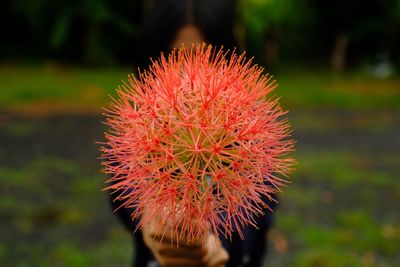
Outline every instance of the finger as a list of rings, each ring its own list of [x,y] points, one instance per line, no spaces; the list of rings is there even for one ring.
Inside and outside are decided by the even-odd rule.
[[[144,242],[151,250],[154,253],[160,254],[160,256],[176,257],[185,258],[204,258],[206,254],[206,250],[205,250],[204,246],[198,246],[198,244],[184,245],[176,246],[176,244],[172,244],[168,242],[162,241],[158,239],[153,239],[150,235],[146,234],[144,237]]]
[[[164,244],[168,244],[172,246],[177,246],[185,248],[198,248],[202,247],[204,243],[201,239],[189,240],[187,237],[183,236],[176,236],[172,237],[169,233],[163,233],[160,231],[152,231],[154,232],[150,232],[150,235],[153,240]]]
[[[163,255],[176,256],[180,256],[180,257],[184,256],[193,257],[203,257],[206,255],[206,251],[204,247],[202,246],[180,246],[172,245],[169,243],[162,242],[155,240],[151,239],[150,244],[148,244],[152,249]]]
[[[180,248],[168,246],[160,246],[158,250],[159,253],[164,256],[176,257],[187,258],[204,258],[206,254],[206,251],[202,248],[198,248],[194,249],[190,248],[184,248],[178,247]]]
[[[207,264],[208,267],[214,267],[225,266],[229,259],[229,255],[225,249],[223,247],[219,239],[215,236],[211,234],[210,233],[207,237],[206,249],[207,253],[204,259]]]
[[[180,258],[168,257],[164,257],[159,263],[164,267],[201,267],[205,266],[205,263],[200,259],[188,259]]]
[[[199,229],[204,227],[200,227],[197,221],[186,220],[176,220],[174,224],[171,222],[163,222],[155,220],[143,225],[143,228],[146,228],[147,232],[151,235],[153,239],[157,239],[176,244],[186,244],[190,243],[192,247],[194,245],[199,246],[203,244],[203,238],[197,237],[198,233],[206,229]],[[198,229],[194,232],[189,230],[187,226],[189,221],[190,221],[190,225],[195,225],[190,229]]]
[[[215,267],[226,266],[227,263],[229,259],[229,255],[228,254],[224,248],[220,248],[215,254],[214,257],[211,258],[207,264],[208,267]]]

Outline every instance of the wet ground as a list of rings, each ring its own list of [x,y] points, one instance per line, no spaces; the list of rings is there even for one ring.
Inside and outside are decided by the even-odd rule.
[[[294,137],[298,142],[296,156],[299,163],[291,184],[280,197],[281,203],[276,213],[276,226],[269,236],[270,250],[265,266],[333,267],[354,266],[400,266],[400,181],[400,111],[396,110],[298,110],[289,114],[294,130]],[[97,141],[101,141],[104,129],[101,116],[85,114],[67,115],[20,115],[2,112],[0,116],[0,234],[0,266],[129,266],[132,259],[131,238],[119,224],[110,211],[107,194],[101,191],[105,178],[99,171],[100,167]]]

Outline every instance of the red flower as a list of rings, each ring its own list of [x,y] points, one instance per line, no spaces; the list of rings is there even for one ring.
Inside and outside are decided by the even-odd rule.
[[[124,202],[124,206],[135,208],[132,218],[140,220],[139,227],[155,220],[177,238],[180,234],[198,239],[208,231],[220,232],[229,237],[234,229],[241,233],[240,229],[249,224],[254,225],[254,218],[268,208],[262,199],[268,198],[287,182],[277,175],[287,176],[294,161],[286,155],[293,150],[294,141],[288,139],[289,125],[281,116],[286,113],[280,108],[277,98],[271,98],[270,93],[276,86],[270,75],[262,75],[263,69],[253,65],[242,55],[232,55],[228,58],[221,50],[216,53],[210,45],[174,50],[167,59],[163,55],[151,66],[149,71],[141,74],[139,81],[131,74],[128,81],[118,91],[119,99],[113,101],[106,115],[110,129],[106,135],[106,145],[102,148],[104,171],[112,176],[108,189],[123,192],[116,198]]]

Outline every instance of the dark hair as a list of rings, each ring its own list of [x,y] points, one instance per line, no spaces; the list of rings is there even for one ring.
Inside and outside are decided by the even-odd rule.
[[[139,41],[137,53],[137,63],[141,68],[148,67],[150,58],[157,58],[161,52],[168,52],[171,44],[177,33],[181,28],[188,24],[192,24],[199,28],[208,43],[218,47],[223,46],[229,49],[235,48],[237,45],[236,40],[233,34],[233,30],[235,15],[235,8],[234,1],[224,0],[156,0],[145,17],[142,26],[141,34],[139,36]]]

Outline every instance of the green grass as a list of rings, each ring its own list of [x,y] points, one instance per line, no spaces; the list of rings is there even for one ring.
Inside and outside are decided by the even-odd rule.
[[[364,266],[395,266],[399,263],[398,252],[400,245],[400,213],[397,207],[399,192],[397,180],[397,174],[400,170],[398,164],[399,156],[393,154],[380,157],[372,154],[361,154],[349,151],[337,152],[318,152],[310,150],[297,153],[298,167],[293,178],[293,182],[281,196],[281,206],[277,214],[275,231],[286,238],[288,245],[288,249],[284,251],[276,250],[271,254],[277,254],[284,259],[282,264],[275,266],[294,266],[298,267],[315,266],[321,267]],[[272,244],[279,243],[272,234]]]
[[[315,152],[303,154],[298,153],[297,156],[300,162],[297,171],[300,176],[313,177],[313,181],[327,182],[331,182],[338,186],[345,187],[356,183],[363,184],[367,184],[373,186],[386,186],[391,184],[396,181],[393,179],[394,171],[378,171],[374,164],[378,162],[372,157],[367,155],[365,156],[355,155],[351,153],[347,152],[342,153],[338,152]],[[385,156],[387,156],[400,161],[399,155],[395,154]],[[394,164],[392,167],[396,168],[400,171]]]
[[[63,105],[71,109],[76,108],[87,107],[91,109],[100,109],[108,100],[108,94],[115,94],[115,89],[122,80],[126,80],[127,74],[133,71],[126,69],[88,69],[82,68],[60,67],[56,65],[46,64],[48,65],[15,65],[9,66],[4,65],[0,66],[0,79],[2,86],[2,90],[0,90],[0,107],[13,108],[31,104],[54,105]]]
[[[132,258],[131,237],[111,214],[106,193],[101,191],[106,177],[99,174],[98,153],[92,143],[100,138],[101,129],[92,129],[95,123],[88,126],[73,117],[66,121],[48,120],[44,117],[34,118],[21,116],[14,120],[5,116],[0,122],[0,158],[1,199],[0,204],[2,239],[0,246],[0,261],[9,266],[129,266]],[[400,156],[398,149],[394,147],[389,151],[358,150],[351,145],[327,148],[308,139],[306,146],[300,142],[298,151],[294,155],[298,162],[297,169],[291,178],[292,182],[280,197],[280,206],[276,213],[276,222],[271,238],[270,254],[266,266],[281,267],[389,267],[400,266],[398,250],[400,246],[400,213],[398,206],[400,191],[398,180]],[[395,77],[382,81],[373,79],[361,73],[334,75],[321,71],[313,72],[288,70],[277,74],[280,85],[275,94],[282,95],[283,106],[291,110],[289,116],[295,132],[300,135],[328,135],[334,139],[336,134],[346,140],[348,132],[353,137],[369,136],[369,140],[376,142],[372,148],[394,140],[377,140],[382,133],[398,133],[400,77]],[[33,109],[63,106],[67,112],[82,108],[98,111],[108,100],[108,94],[115,94],[115,87],[127,77],[128,69],[91,69],[63,67],[52,64],[0,66],[0,109]],[[52,138],[58,138],[73,148],[79,144],[77,155],[65,153]],[[358,109],[356,113],[341,113],[345,109]],[[92,120],[102,120],[96,114]],[[329,111],[322,114],[319,109]]]
[[[17,169],[0,164],[0,176],[2,180],[0,211],[0,215],[7,223],[7,232],[2,233],[2,237],[7,246],[0,246],[0,257],[6,266],[120,266],[123,261],[127,267],[132,258],[132,247],[130,235],[123,228],[118,226],[117,221],[113,218],[108,204],[107,193],[101,191],[105,178],[92,169],[93,166],[81,166],[76,161],[55,157],[44,156],[33,159],[20,168]]]
[[[351,72],[343,74],[337,74],[324,71],[323,70],[317,71],[288,70],[276,74],[276,78],[279,84],[276,94],[282,96],[282,102],[284,106],[291,108],[355,108],[359,109],[372,108],[393,108],[400,107],[400,77],[395,77],[385,80],[374,79],[365,73],[355,72]]]
[[[98,110],[102,106],[106,105],[109,94],[115,95],[115,89],[134,69],[121,68],[113,69],[99,69],[64,67],[51,63],[32,65],[21,64],[9,65],[0,65],[0,82],[2,86],[0,93],[0,107],[13,108],[31,104],[52,105],[62,105],[68,108],[86,108]],[[284,108],[319,108],[323,107],[362,108],[400,107],[400,77],[395,77],[385,80],[377,80],[365,74],[352,72],[348,74],[339,75],[323,71],[289,70],[276,73],[277,80],[280,85],[274,94],[281,96]]]

